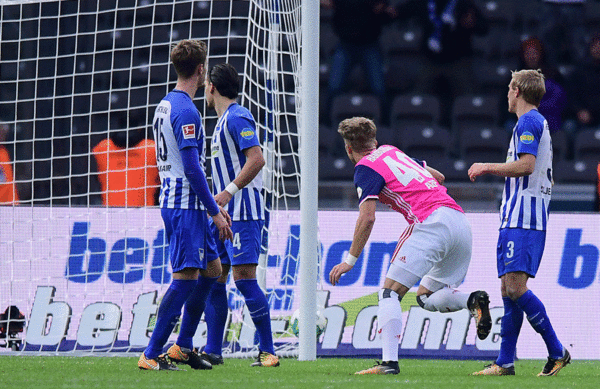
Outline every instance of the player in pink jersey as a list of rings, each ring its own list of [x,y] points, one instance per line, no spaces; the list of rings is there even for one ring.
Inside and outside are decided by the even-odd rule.
[[[420,281],[417,293],[417,301],[421,307],[430,311],[451,312],[467,308],[475,318],[478,338],[485,339],[489,334],[492,326],[489,308],[489,295],[483,291],[477,291],[470,294],[460,292],[454,288],[461,284],[467,272],[471,257],[472,239],[470,225],[460,206],[448,195],[443,184],[444,175],[420,161],[410,158],[396,147],[388,145],[378,146],[376,139],[376,126],[371,119],[355,117],[340,122],[338,131],[343,138],[348,156],[355,165],[354,181],[357,188],[360,205],[352,244],[344,261],[333,268],[329,275],[331,284],[335,285],[343,274],[351,270],[369,238],[375,221],[376,204],[378,200],[404,215],[409,225],[401,235],[394,253],[382,288],[379,292],[378,325],[382,343],[382,363],[355,374],[398,374],[398,341],[401,334],[402,318],[401,300],[411,287]]]

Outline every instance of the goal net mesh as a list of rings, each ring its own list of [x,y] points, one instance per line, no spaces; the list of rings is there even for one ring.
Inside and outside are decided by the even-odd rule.
[[[153,152],[151,122],[156,105],[175,86],[176,74],[169,62],[170,47],[183,38],[203,39],[209,47],[209,66],[226,61],[237,68],[243,86],[240,101],[255,117],[267,163],[263,171],[267,217],[258,277],[269,299],[278,354],[294,355],[298,339],[289,332],[288,319],[298,306],[297,283],[300,223],[298,192],[299,188],[298,133],[300,54],[300,0],[203,1],[179,0],[0,1],[1,32],[0,39],[0,253],[0,313],[15,305],[25,318],[0,318],[0,341],[24,351],[104,352],[142,351],[153,329],[156,309],[171,280],[162,219],[155,204],[158,188],[150,163]],[[227,282],[230,312],[224,343],[226,356],[253,356],[257,351],[254,326],[232,279]],[[207,110],[200,91],[195,99],[209,139],[216,123],[216,112]],[[204,346],[206,325],[202,322],[194,339],[195,346]]]

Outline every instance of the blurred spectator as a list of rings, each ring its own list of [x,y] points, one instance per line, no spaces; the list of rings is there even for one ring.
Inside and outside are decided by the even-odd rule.
[[[386,91],[384,83],[383,60],[379,40],[383,25],[393,20],[396,15],[394,7],[390,6],[387,0],[321,0],[321,5],[325,8],[333,8],[333,28],[340,41],[331,60],[327,97],[325,101],[325,108],[329,110],[334,97],[347,89],[349,76],[355,65],[360,64],[364,71],[372,91],[379,99],[386,113]],[[329,118],[328,111],[324,117]]]
[[[562,129],[562,116],[567,104],[567,96],[565,90],[562,85],[564,81],[558,70],[548,65],[545,48],[541,40],[536,37],[531,37],[522,41],[519,53],[519,69],[531,69],[535,70],[540,69],[545,77],[545,84],[546,92],[543,97],[539,106],[538,110],[548,121],[550,131],[554,132]]]
[[[0,123],[0,205],[14,205],[18,204],[19,199],[14,181],[14,176],[13,171],[12,160],[8,150],[3,144],[9,131],[9,126],[4,123]]]
[[[585,4],[586,0],[544,0],[543,13],[541,19],[543,22],[540,27],[541,35],[546,42],[552,42],[553,49],[550,53],[552,63],[564,63],[580,61],[585,55],[586,48],[585,13]]]
[[[127,131],[114,131],[110,133],[110,138],[102,140],[92,150],[97,166],[97,177],[102,189],[102,201],[105,206],[126,206],[133,207],[150,206],[158,204],[157,200],[159,185],[159,178],[156,160],[155,143],[152,139],[144,139],[139,130],[131,130]]]
[[[591,38],[588,48],[588,54],[584,61],[578,66],[574,70],[569,83],[570,87],[569,94],[572,101],[572,107],[575,113],[577,122],[580,127],[595,127],[600,125],[600,33]]]
[[[412,18],[417,18],[422,26],[424,31],[423,50],[428,61],[416,86],[418,92],[438,95],[441,101],[449,102],[443,106],[442,124],[450,127],[450,113],[453,96],[472,93],[473,76],[472,61],[473,57],[472,36],[477,35],[485,35],[489,28],[487,21],[483,16],[480,10],[472,0],[410,0],[400,4],[396,8],[398,19],[402,21]],[[444,94],[443,85],[447,89]]]

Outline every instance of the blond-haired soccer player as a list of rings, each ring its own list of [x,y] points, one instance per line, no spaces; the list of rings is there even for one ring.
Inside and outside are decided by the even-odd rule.
[[[401,299],[416,282],[421,281],[417,293],[417,301],[421,307],[430,311],[451,312],[467,308],[476,319],[478,337],[485,340],[491,329],[488,294],[481,290],[470,294],[460,292],[454,288],[461,284],[467,272],[471,257],[472,241],[471,227],[462,209],[447,193],[446,188],[442,186],[444,176],[438,171],[427,166],[424,162],[412,159],[392,145],[378,146],[376,139],[376,126],[371,119],[356,117],[341,121],[338,131],[344,139],[347,155],[355,165],[354,180],[358,193],[360,205],[352,244],[344,261],[333,268],[330,273],[330,281],[334,286],[343,274],[351,270],[369,238],[374,224],[377,200],[387,205],[404,216],[409,225],[401,235],[393,255],[383,286],[379,293],[378,325],[382,343],[382,363],[355,374],[398,374],[398,339],[401,334],[402,318]]]
[[[219,239],[232,239],[231,220],[227,212],[220,208],[211,194],[204,171],[205,151],[205,134],[200,114],[192,100],[198,89],[204,86],[207,51],[205,42],[194,40],[182,40],[171,50],[171,60],[177,74],[177,83],[174,89],[164,97],[156,108],[153,123],[158,168],[161,182],[160,206],[169,248],[169,256],[173,271],[173,279],[159,306],[155,325],[149,344],[138,361],[139,368],[150,370],[179,370],[170,360],[188,364],[195,369],[211,369],[212,365],[194,352],[192,341],[205,306],[206,299],[212,285],[221,273],[220,261],[216,259],[208,262],[206,254],[214,244],[213,235],[209,232],[208,214],[219,230]],[[163,348],[180,316],[183,307],[184,309],[180,331],[177,341],[167,352],[169,359],[162,354]]]
[[[497,266],[504,306],[504,315],[501,322],[501,346],[499,355],[495,362],[474,375],[515,375],[514,363],[517,341],[525,313],[534,330],[540,334],[545,342],[549,353],[548,361],[539,376],[556,375],[571,359],[570,354],[557,338],[543,304],[527,286],[528,279],[536,276],[544,250],[552,183],[552,145],[547,120],[536,110],[545,92],[544,75],[538,70],[522,70],[513,73],[508,92],[508,111],[518,116],[509,146],[506,163],[473,163],[468,172],[471,182],[481,175],[490,174],[506,177],[500,212],[501,222],[497,248]]]

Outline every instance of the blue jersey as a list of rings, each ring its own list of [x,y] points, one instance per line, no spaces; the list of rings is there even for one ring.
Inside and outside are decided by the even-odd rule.
[[[254,119],[251,113],[245,108],[236,103],[232,103],[218,120],[211,142],[211,159],[213,190],[215,194],[222,192],[228,184],[232,182],[241,171],[246,161],[243,150],[260,145]],[[234,195],[232,199],[225,207],[233,221],[264,220],[264,211],[262,195],[262,177],[259,173],[251,182]]]
[[[199,112],[188,94],[179,90],[173,90],[160,102],[155,111],[153,122],[154,135],[156,144],[157,163],[161,182],[160,203],[160,208],[183,209],[195,209],[204,210],[205,208],[194,191],[185,175],[180,150],[189,147],[196,147],[200,156],[200,166],[204,171],[205,159],[205,133],[201,121],[201,117]]]
[[[548,124],[544,117],[536,110],[531,110],[520,117],[514,128],[508,151],[507,162],[517,161],[519,153],[533,154],[536,158],[535,167],[533,173],[527,176],[506,178],[500,211],[501,215],[501,228],[520,228],[545,231],[549,213],[549,205],[551,196],[552,178],[552,144]]]

